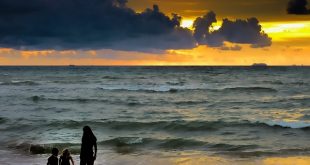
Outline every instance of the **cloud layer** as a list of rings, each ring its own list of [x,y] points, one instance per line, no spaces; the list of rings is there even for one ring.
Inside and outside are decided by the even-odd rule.
[[[290,0],[288,4],[287,9],[288,14],[304,15],[309,14],[310,14],[310,9],[307,8],[308,2],[307,0]]]
[[[25,1],[17,0],[0,0],[0,47],[19,49],[32,49],[36,50],[51,49],[61,50],[74,49],[107,49],[124,50],[145,51],[150,52],[171,49],[188,49],[196,47],[197,43],[201,45],[206,45],[214,47],[222,47],[224,41],[243,44],[252,44],[253,47],[262,47],[271,45],[271,40],[265,33],[261,32],[261,28],[257,19],[253,18],[246,20],[241,20],[231,21],[225,18],[221,28],[217,31],[209,32],[210,25],[216,21],[214,13],[209,13],[205,16],[197,19],[195,22],[195,31],[194,33],[188,29],[180,27],[181,17],[175,14],[169,17],[160,11],[158,6],[154,5],[152,9],[147,9],[140,13],[138,13],[126,6],[127,0],[52,0],[29,0]]]

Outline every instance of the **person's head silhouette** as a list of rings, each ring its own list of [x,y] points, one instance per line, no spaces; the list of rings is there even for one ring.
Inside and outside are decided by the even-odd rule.
[[[59,150],[57,148],[53,148],[52,151],[52,155],[57,156],[58,156]]]
[[[64,149],[66,150],[63,150],[63,155],[61,156],[68,157],[70,156],[70,153],[68,149]]]
[[[97,140],[94,134],[93,133],[93,132],[89,126],[84,126],[83,131],[83,138],[82,139],[83,141],[86,140],[96,141]]]

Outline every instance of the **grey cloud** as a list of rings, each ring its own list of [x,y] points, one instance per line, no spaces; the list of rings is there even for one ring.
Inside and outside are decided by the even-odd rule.
[[[83,0],[29,0],[25,1],[15,0],[0,0],[0,46],[5,47],[19,49],[55,49],[59,50],[70,49],[93,49],[112,48],[118,50],[138,50],[145,51],[154,50],[191,48],[196,45],[189,29],[180,27],[181,16],[175,15],[171,18],[160,12],[158,5],[154,5],[152,9],[147,9],[141,13],[137,13],[126,6],[127,0],[91,0],[87,1]]]
[[[210,31],[212,24],[217,22],[216,18],[216,14],[213,12],[208,12],[205,16],[197,18],[194,22],[194,36],[199,44],[205,44],[211,47],[220,47],[224,46],[224,42],[226,41],[234,43],[243,44],[251,44],[251,47],[256,48],[265,47],[270,46],[272,42],[270,37],[266,33],[262,31],[262,28],[259,22],[256,18],[250,18],[246,20],[236,19],[238,20],[232,21],[227,19],[223,19],[223,22],[221,26],[218,30]]]

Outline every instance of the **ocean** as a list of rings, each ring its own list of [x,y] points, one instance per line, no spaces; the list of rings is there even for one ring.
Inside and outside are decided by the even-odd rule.
[[[214,159],[215,164],[234,164],[242,164],[242,162],[258,162],[262,159],[273,157],[297,156],[310,157],[310,67],[177,67],[112,67],[60,66],[56,67],[30,66],[1,66],[0,74],[0,164],[45,164],[52,147],[56,147],[60,149],[69,148],[76,162],[79,162],[79,152],[83,126],[88,125],[92,128],[98,140],[98,155],[97,164],[182,164],[182,158],[206,157],[206,162]]]

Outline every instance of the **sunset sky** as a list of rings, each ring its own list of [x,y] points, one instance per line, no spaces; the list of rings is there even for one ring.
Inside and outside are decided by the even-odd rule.
[[[254,63],[266,63],[270,65],[310,65],[310,6],[306,0],[196,0],[127,0],[78,0],[30,0],[26,1],[14,0],[0,0],[0,65],[67,65],[71,64],[78,65],[250,65]]]

